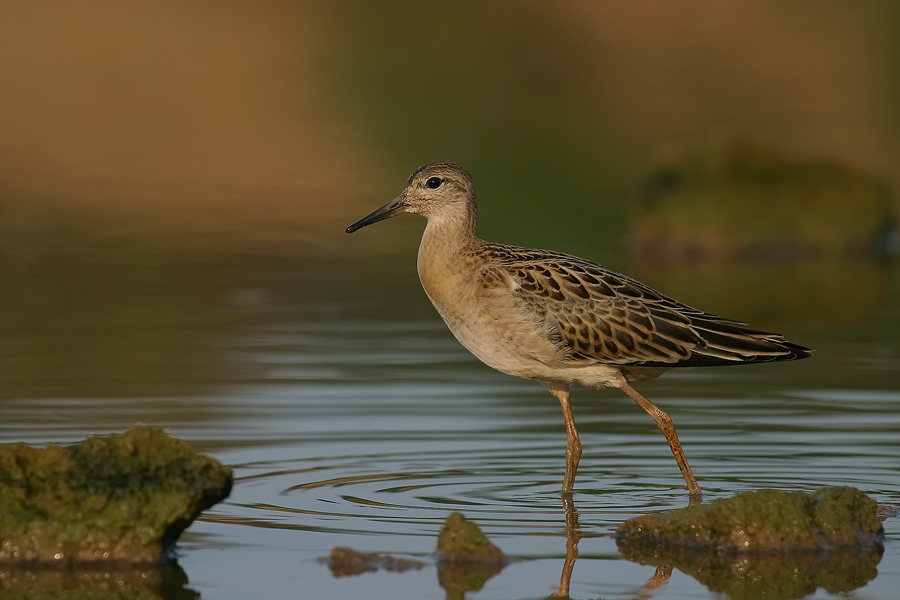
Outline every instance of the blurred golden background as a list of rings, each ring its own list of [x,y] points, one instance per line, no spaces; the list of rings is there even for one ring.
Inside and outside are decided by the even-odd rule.
[[[380,297],[371,314],[389,318],[383,305],[401,302],[410,314],[436,318],[415,280],[413,252],[423,224],[412,216],[347,237],[343,227],[398,194],[412,169],[434,160],[456,160],[471,170],[478,187],[484,238],[574,253],[622,270],[701,308],[790,333],[834,331],[857,324],[897,298],[897,270],[888,256],[896,250],[896,191],[900,178],[900,6],[885,1],[801,3],[693,0],[675,3],[558,1],[420,2],[123,2],[80,0],[74,2],[12,1],[0,4],[0,331],[0,381],[8,394],[154,393],[227,379],[246,367],[226,352],[222,341],[275,305],[340,307]],[[739,239],[750,222],[763,234],[735,250],[704,251],[729,260],[695,260],[694,241]],[[704,218],[724,206],[726,219]]]
[[[676,4],[641,2],[460,2],[449,5],[410,2],[121,2],[81,0],[69,3],[12,1],[0,5],[0,208],[4,229],[75,228],[105,235],[146,233],[184,244],[186,234],[226,235],[228,241],[337,242],[334,228],[399,191],[408,172],[423,163],[446,158],[462,162],[474,173],[481,192],[485,229],[524,244],[559,245],[568,236],[572,252],[597,252],[598,238],[601,252],[614,247],[643,176],[667,150],[744,138],[766,142],[792,157],[835,160],[898,182],[900,107],[900,10],[892,2],[812,3],[683,1]],[[541,230],[552,207],[554,227]]]

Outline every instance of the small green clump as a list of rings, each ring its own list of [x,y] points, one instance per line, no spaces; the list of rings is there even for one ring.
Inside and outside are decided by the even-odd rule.
[[[692,551],[767,553],[830,549],[855,546],[875,546],[883,544],[884,529],[877,513],[877,504],[861,491],[850,487],[831,487],[822,489],[811,495],[798,491],[765,490],[746,492],[729,499],[720,499],[706,504],[633,518],[620,525],[616,534],[619,545],[654,550],[670,548]]]
[[[225,498],[230,492],[233,480],[231,469],[206,456],[194,452],[186,442],[179,440],[156,428],[136,426],[119,435],[93,436],[74,446],[47,445],[44,449],[30,447],[23,443],[0,445],[0,562],[40,561],[118,561],[132,563],[158,562],[166,556],[183,530],[204,510]]]
[[[460,563],[470,562],[491,563],[506,563],[508,560],[501,550],[492,544],[475,523],[470,522],[460,513],[454,512],[446,519],[445,523],[438,536],[437,554],[441,562]]]
[[[438,536],[437,552],[439,585],[445,589],[447,598],[452,600],[463,599],[466,593],[480,590],[489,579],[501,571],[509,560],[501,550],[492,544],[476,524],[469,521],[460,513],[454,511],[447,519]]]

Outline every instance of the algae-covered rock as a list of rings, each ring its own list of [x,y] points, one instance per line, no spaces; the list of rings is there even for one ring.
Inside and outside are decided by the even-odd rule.
[[[501,550],[492,544],[475,523],[469,521],[460,513],[454,512],[446,519],[445,523],[438,536],[437,554],[440,562],[459,563],[471,562],[488,563],[500,563],[505,564],[508,560]]]
[[[884,529],[878,516],[876,502],[857,489],[849,487],[831,487],[822,489],[810,495],[797,491],[766,490],[746,492],[729,499],[720,499],[707,504],[632,518],[618,527],[617,540],[620,547],[656,552],[670,548],[682,551],[759,553],[787,552],[848,547],[874,547],[883,545]]]
[[[726,594],[734,599],[770,598],[774,600],[802,598],[822,588],[831,593],[850,592],[874,578],[883,552],[884,532],[875,502],[854,487],[830,487],[811,494],[773,490],[748,492],[707,504],[633,518],[620,525],[617,535],[618,548],[628,560],[660,567],[674,567],[695,578],[714,592]]]
[[[720,260],[756,256],[834,255],[875,251],[884,254],[896,254],[898,250],[898,207],[890,186],[885,180],[834,162],[793,159],[760,144],[734,142],[726,145],[675,154],[661,164],[649,177],[631,226],[631,234],[638,257],[659,259],[696,258]]]
[[[176,439],[159,429],[136,425],[121,435],[93,436],[71,447],[49,444],[44,448],[33,448],[22,443],[0,445],[0,561],[90,561],[157,562],[164,558],[183,530],[203,511],[226,497],[232,486],[232,471],[212,459],[194,452],[186,442]]]
[[[439,534],[437,548],[439,585],[445,590],[447,598],[451,600],[463,599],[466,592],[480,590],[489,579],[501,571],[509,561],[502,551],[491,543],[475,523],[466,520],[462,514],[456,512],[449,515]]]

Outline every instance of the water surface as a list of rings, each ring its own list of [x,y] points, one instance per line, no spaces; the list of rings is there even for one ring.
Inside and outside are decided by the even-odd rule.
[[[327,258],[302,256],[189,258],[89,253],[60,255],[26,267],[7,257],[4,276],[16,284],[0,293],[4,309],[0,407],[0,441],[73,442],[87,434],[120,431],[137,422],[163,426],[234,468],[237,482],[230,498],[207,513],[183,535],[179,560],[191,588],[205,598],[285,597],[445,598],[431,556],[441,524],[452,511],[462,511],[515,561],[467,598],[542,598],[557,590],[569,545],[577,539],[579,555],[571,574],[571,598],[635,598],[656,568],[627,562],[616,549],[615,527],[633,515],[687,505],[685,486],[667,445],[651,419],[620,392],[574,389],[573,406],[584,447],[568,529],[559,490],[564,467],[565,432],[558,403],[538,384],[505,376],[480,364],[452,338],[417,285],[413,256]],[[811,491],[827,485],[854,485],[889,507],[900,506],[900,311],[896,293],[896,270],[887,266],[878,282],[882,294],[865,313],[828,327],[827,313],[792,332],[790,314],[778,318],[791,338],[818,349],[814,359],[797,363],[677,372],[641,386],[643,393],[673,415],[687,456],[708,500],[762,488]],[[426,561],[424,568],[403,573],[378,572],[336,579],[320,561],[335,545]],[[877,577],[855,593],[860,598],[892,599],[900,579],[900,519],[885,521],[888,539]],[[656,592],[659,598],[713,598],[709,589],[678,569]]]

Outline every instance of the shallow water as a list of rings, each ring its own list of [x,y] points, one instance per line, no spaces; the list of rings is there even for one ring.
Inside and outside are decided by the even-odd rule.
[[[209,511],[183,535],[178,563],[201,598],[290,597],[445,598],[431,557],[442,522],[454,510],[477,522],[497,546],[516,559],[468,598],[542,598],[557,590],[569,543],[580,537],[571,580],[571,598],[635,598],[656,568],[625,561],[613,540],[616,526],[633,515],[687,505],[687,491],[664,439],[648,416],[619,391],[574,390],[573,407],[584,447],[574,498],[578,527],[568,527],[559,491],[564,465],[565,436],[559,405],[540,385],[502,375],[480,364],[452,338],[417,286],[411,255],[379,262],[367,259],[313,260],[290,257],[214,261],[159,258],[138,261],[101,254],[68,259],[68,269],[5,266],[6,281],[30,284],[9,286],[0,297],[4,309],[0,409],[0,442],[76,441],[86,434],[119,431],[137,422],[163,426],[234,468],[237,481],[230,499]],[[862,315],[836,326],[785,332],[795,341],[817,348],[816,358],[798,363],[676,372],[639,388],[674,417],[686,453],[708,501],[763,487],[807,491],[830,485],[855,485],[889,508],[900,506],[900,308],[896,292],[896,269],[886,269],[880,282],[886,296]],[[426,561],[426,567],[402,573],[382,572],[335,578],[321,561],[335,545]],[[877,576],[855,592],[859,598],[895,599],[900,579],[900,517],[884,521],[888,538]],[[716,594],[678,569],[655,593],[657,598],[705,598]],[[811,597],[829,596],[820,588]]]

